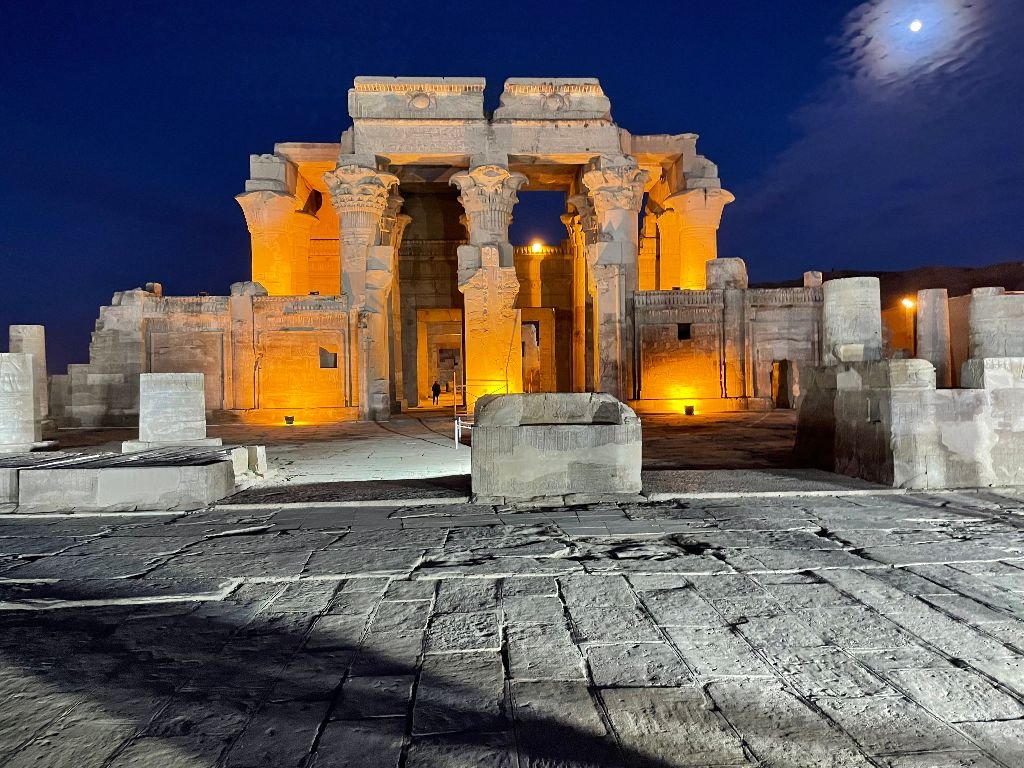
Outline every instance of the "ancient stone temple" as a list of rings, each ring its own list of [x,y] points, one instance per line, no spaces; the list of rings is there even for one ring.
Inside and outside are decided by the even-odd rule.
[[[802,288],[749,291],[742,261],[717,258],[717,234],[724,208],[735,199],[721,186],[716,165],[698,153],[696,134],[635,136],[612,122],[609,100],[596,79],[508,79],[493,114],[484,111],[484,79],[359,77],[349,92],[350,125],[336,143],[279,142],[271,153],[250,156],[250,177],[237,198],[252,238],[252,281],[233,285],[230,296],[164,297],[159,286],[119,293],[100,313],[87,365],[71,366],[66,377],[54,377],[54,408],[61,423],[87,425],[130,421],[138,413],[138,375],[148,372],[203,372],[207,407],[277,420],[284,414],[311,421],[351,418],[383,420],[396,411],[429,403],[434,380],[467,408],[485,394],[605,391],[643,411],[723,410],[796,405],[800,368],[819,363],[822,294],[813,272]],[[511,243],[508,230],[520,196],[539,189],[563,193],[566,237],[559,245]]]

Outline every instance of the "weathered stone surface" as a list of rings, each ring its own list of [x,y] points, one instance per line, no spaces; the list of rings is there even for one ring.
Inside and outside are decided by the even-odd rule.
[[[601,494],[639,493],[641,489],[640,470],[641,437],[639,421],[631,409],[606,394],[567,394],[553,395],[506,395],[480,400],[475,415],[473,461],[473,488],[476,495],[484,497],[502,497],[509,500],[578,493]]]
[[[35,414],[37,406],[35,399],[33,362],[31,354],[19,353],[0,353],[0,453],[29,451],[41,438],[40,426]]]
[[[346,721],[330,721],[324,730],[312,763],[315,768],[398,768],[405,732],[405,721],[400,718],[378,718],[370,720]]]
[[[703,694],[695,688],[666,688],[643,690],[626,688],[601,690],[601,695],[611,723],[629,756],[628,764],[640,766],[647,761],[660,761],[680,765],[733,765],[746,763],[740,740],[721,716],[708,708]]]
[[[413,733],[419,735],[463,731],[467,730],[482,731],[502,727],[504,719],[504,703],[503,670],[500,655],[495,652],[478,653],[430,654],[425,657],[417,690],[417,697],[413,713]]]
[[[594,684],[601,687],[658,686],[672,686],[689,684],[693,681],[688,670],[668,643],[647,643],[629,643],[606,645],[592,645],[586,649],[585,654]]]
[[[824,301],[823,312],[823,346],[822,361],[824,365],[831,365],[841,362],[868,361],[881,359],[881,316],[879,279],[874,277],[858,277],[825,281],[823,288]]]
[[[215,461],[200,465],[80,468],[44,467],[20,471],[19,476],[19,504],[30,509],[56,509],[101,510],[111,508],[149,510],[196,509],[211,505],[233,492],[235,488],[235,473],[230,461]]]

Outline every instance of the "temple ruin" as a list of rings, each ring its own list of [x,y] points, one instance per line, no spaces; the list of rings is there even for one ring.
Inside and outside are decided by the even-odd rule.
[[[596,79],[508,79],[493,115],[484,111],[484,79],[358,77],[349,92],[350,126],[336,143],[285,142],[250,158],[250,176],[237,199],[252,237],[252,280],[234,284],[228,296],[164,296],[159,284],[120,293],[100,312],[86,365],[71,365],[66,376],[53,376],[52,412],[61,425],[87,426],[132,423],[138,418],[139,376],[144,373],[204,373],[206,408],[279,422],[284,413],[307,423],[346,419],[385,420],[394,412],[426,404],[435,379],[468,408],[481,396],[523,392],[607,392],[642,412],[720,411],[797,405],[801,370],[819,363],[822,328],[821,275],[809,272],[802,288],[749,290],[743,261],[718,258],[717,235],[724,208],[735,199],[721,184],[715,164],[698,153],[696,134],[635,136],[612,122],[609,100]],[[509,228],[519,196],[538,189],[563,193],[566,238],[558,245],[510,243]]]

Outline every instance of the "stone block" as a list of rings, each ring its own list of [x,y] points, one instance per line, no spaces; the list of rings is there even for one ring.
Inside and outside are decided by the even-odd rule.
[[[40,423],[36,417],[37,404],[35,399],[33,355],[24,353],[0,353],[0,453],[8,453],[29,451],[41,438]]]
[[[1008,358],[991,358],[971,359],[964,362],[961,374],[961,386],[967,389],[983,389],[987,390],[1020,389],[1024,388],[1024,357],[1012,357]]]
[[[484,120],[483,98],[486,79],[474,77],[392,77],[360,76],[355,78],[354,85],[349,91],[348,102],[349,115],[353,120],[368,119],[405,119]]]
[[[828,366],[841,362],[855,362],[877,360],[881,358],[882,343],[881,332],[880,284],[877,277],[859,277],[826,281],[823,286],[823,363]]]
[[[473,437],[472,482],[474,495],[483,498],[503,498],[507,501],[585,493],[590,495],[639,493],[641,489],[641,424],[632,409],[606,394],[559,393],[554,394],[503,395],[483,398],[477,402]]]
[[[972,290],[968,314],[970,341],[970,358],[975,359],[991,357],[1024,357],[1024,293],[1007,293],[1003,288],[977,288]]]
[[[499,106],[494,115],[495,120],[611,120],[610,102],[596,78],[509,78],[505,82]]]
[[[823,274],[819,271],[806,271],[803,275],[803,286],[806,288],[817,288],[823,286]]]
[[[745,263],[741,258],[716,258],[705,263],[706,277],[706,286],[708,290],[741,289],[745,291],[748,287],[748,277]]]
[[[19,475],[19,505],[27,510],[52,511],[73,509],[83,511],[117,508],[134,508],[140,510],[197,509],[212,504],[233,492],[235,488],[235,476],[231,460],[223,460],[199,465],[78,468],[54,468],[22,469]]]
[[[31,354],[34,379],[33,383],[36,406],[35,418],[42,422],[49,422],[49,405],[48,382],[45,345],[45,331],[43,325],[10,325],[9,330],[9,351],[13,353],[22,353]]]
[[[146,443],[157,443],[174,444],[206,439],[206,423],[204,377],[202,373],[149,373],[140,375],[139,436],[139,441]]]
[[[260,445],[246,447],[248,458],[248,465],[249,471],[259,475],[267,475],[269,470],[266,450],[266,446]]]
[[[245,182],[245,192],[266,191],[290,192],[295,189],[296,179],[296,169],[294,165],[283,158],[272,154],[255,154],[250,156],[250,179]]]

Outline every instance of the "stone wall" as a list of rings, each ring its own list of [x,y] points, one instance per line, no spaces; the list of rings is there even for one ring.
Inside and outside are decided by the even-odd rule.
[[[91,339],[89,363],[69,365],[67,374],[52,377],[51,412],[61,426],[119,426],[137,423],[141,373],[203,373],[205,383],[205,398],[207,410],[252,411],[280,409],[343,409],[352,405],[349,347],[349,316],[343,299],[325,296],[271,297],[238,290],[231,296],[164,297],[141,289],[116,293],[110,306],[102,307]]]
[[[965,368],[964,382],[970,389],[935,389],[935,369],[928,361],[911,359],[842,364],[816,371],[800,413],[795,458],[800,465],[811,465],[895,487],[923,489],[1022,485],[1024,476],[1024,358],[993,358],[970,361]]]
[[[650,410],[682,410],[674,405],[694,404],[700,410],[724,410],[747,407],[754,400],[796,407],[802,395],[801,372],[818,364],[821,333],[822,288],[748,289],[741,261],[721,259],[708,265],[708,284],[721,287],[699,291],[649,291],[636,294],[635,317],[639,342],[640,400],[636,406]]]

